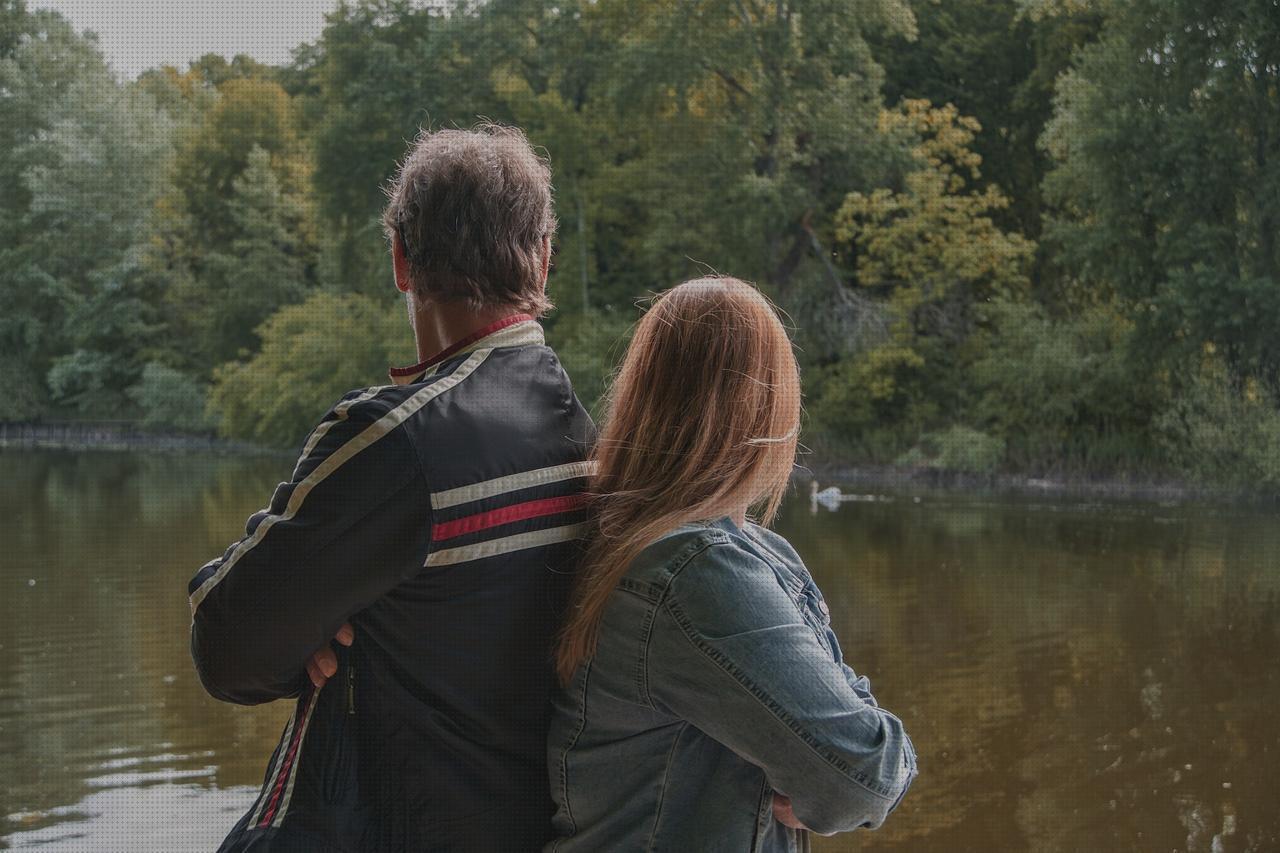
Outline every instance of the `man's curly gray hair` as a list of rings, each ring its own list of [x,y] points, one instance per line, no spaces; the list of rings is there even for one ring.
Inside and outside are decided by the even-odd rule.
[[[541,278],[544,241],[553,238],[556,231],[549,160],[535,152],[521,129],[485,122],[470,130],[422,130],[388,188],[389,201],[382,217],[388,240],[399,237],[405,249],[413,289],[420,298],[440,302],[464,300],[477,309],[505,305],[539,316],[552,307]]]

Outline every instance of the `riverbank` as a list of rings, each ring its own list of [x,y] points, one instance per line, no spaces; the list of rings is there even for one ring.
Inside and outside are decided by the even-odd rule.
[[[237,455],[292,456],[291,452],[240,441],[224,439],[209,435],[148,431],[128,422],[73,422],[44,423],[0,423],[0,449],[51,449],[77,451],[106,450],[173,452],[198,452]]]
[[[845,489],[878,490],[898,492],[960,492],[1077,500],[1086,499],[1125,500],[1158,503],[1179,503],[1193,501],[1252,504],[1277,502],[1280,496],[1170,478],[1119,476],[1059,475],[1033,476],[1014,473],[981,474],[935,468],[886,465],[859,465],[811,461],[799,465],[792,481],[807,488],[810,481],[818,482],[819,488],[835,485]]]
[[[1042,498],[1127,500],[1160,503],[1167,502],[1208,501],[1228,503],[1276,503],[1280,496],[1169,478],[1082,475],[1074,474],[1035,476],[1013,473],[981,474],[935,468],[888,465],[855,464],[801,460],[793,476],[793,482],[807,490],[810,481],[816,481],[821,489],[828,486],[875,491],[985,493]],[[55,423],[0,424],[0,449],[30,449],[186,452],[293,457],[293,451],[204,435],[148,431],[128,422],[61,422]]]

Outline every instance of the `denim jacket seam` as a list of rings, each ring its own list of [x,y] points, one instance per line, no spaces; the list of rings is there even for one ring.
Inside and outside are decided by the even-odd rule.
[[[559,765],[559,778],[561,793],[561,799],[564,805],[565,816],[568,820],[571,830],[570,835],[576,834],[577,830],[576,822],[573,817],[571,804],[569,799],[567,761],[568,755],[576,745],[586,727],[587,719],[586,700],[591,666],[592,662],[588,660],[583,664],[582,687],[579,699],[579,706],[581,712],[577,727],[568,744],[561,750]],[[552,848],[553,852],[558,846],[560,838]]]
[[[811,574],[801,565],[805,575],[799,575],[792,566],[792,560],[782,555],[772,546],[750,532],[749,528],[743,527],[743,534],[748,540],[757,545],[767,552],[785,567],[790,579],[796,586],[796,592],[803,592],[813,581]]]
[[[658,710],[649,691],[648,663],[649,653],[657,611],[668,597],[672,584],[687,565],[703,551],[715,544],[722,544],[728,541],[728,536],[714,531],[707,531],[698,535],[696,539],[675,555],[671,561],[671,568],[657,600],[653,602],[646,615],[646,628],[640,650],[638,682],[639,698],[652,710]]]
[[[638,701],[653,710],[653,703],[649,694],[648,683],[648,649],[652,634],[653,625],[656,620],[657,606],[651,603],[645,610],[640,632],[641,640],[635,667],[635,686]]]
[[[820,745],[809,731],[797,722],[769,694],[749,680],[725,653],[704,640],[696,631],[679,606],[667,596],[662,604],[679,626],[686,639],[697,651],[742,688],[776,720],[781,723],[807,747],[821,761],[870,794],[882,800],[892,801],[895,794],[882,792],[868,783],[868,773],[853,767],[837,756],[824,754]]]
[[[671,746],[668,751],[666,764],[664,768],[663,778],[659,791],[657,804],[652,831],[645,849],[650,852],[656,849],[654,845],[656,841],[659,826],[665,801],[665,793],[670,777],[674,754],[682,735],[689,725],[686,720],[682,722],[673,738]]]
[[[825,634],[824,629],[830,626],[830,619],[824,614],[814,611],[813,602],[822,599],[821,593],[807,569],[802,577],[791,565],[791,560],[782,556],[775,548],[750,532],[749,526],[741,529],[745,537],[773,557],[785,570],[786,578],[779,580],[780,584],[789,595],[801,618],[814,632],[822,646],[830,653],[835,654],[836,650],[829,639]]]

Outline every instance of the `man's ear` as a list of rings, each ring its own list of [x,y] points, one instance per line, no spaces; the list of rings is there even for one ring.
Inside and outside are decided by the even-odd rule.
[[[398,233],[392,235],[392,247],[393,269],[395,283],[398,290],[403,293],[409,292],[412,286],[409,271],[408,263],[403,244]]]

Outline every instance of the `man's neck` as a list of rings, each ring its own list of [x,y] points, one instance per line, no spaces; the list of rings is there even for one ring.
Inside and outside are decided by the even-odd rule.
[[[430,303],[415,305],[413,320],[419,361],[426,361],[459,341],[500,320],[520,312],[512,306],[499,306],[476,311],[462,302],[439,304]]]

